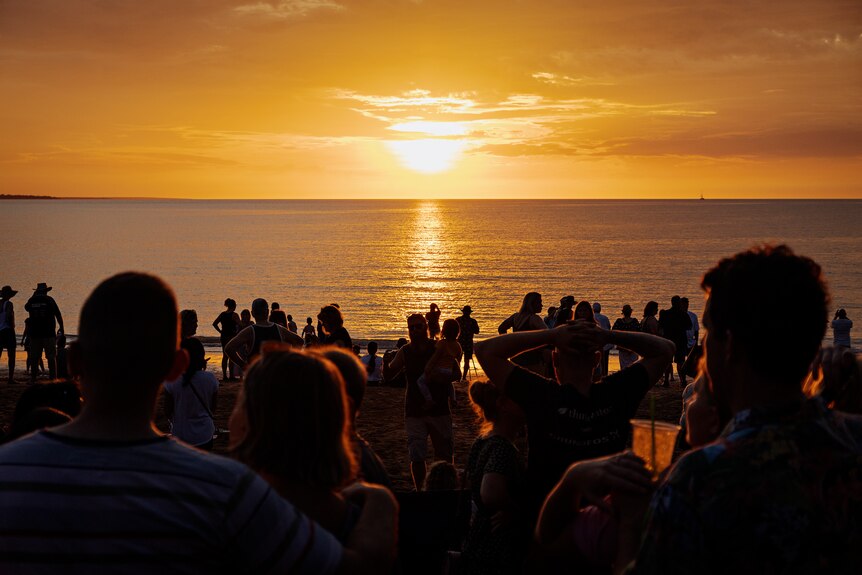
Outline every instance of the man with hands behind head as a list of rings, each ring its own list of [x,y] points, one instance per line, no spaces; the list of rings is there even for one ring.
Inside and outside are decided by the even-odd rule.
[[[552,329],[502,335],[476,344],[477,358],[491,381],[525,410],[528,430],[529,454],[527,479],[533,513],[537,512],[543,500],[571,463],[616,453],[625,448],[632,418],[646,393],[661,376],[673,357],[675,344],[666,339],[646,333],[611,331],[598,327],[594,321],[585,319],[572,321]],[[639,354],[643,358],[629,367],[593,383],[592,375],[601,358],[602,347],[608,344],[618,345]],[[555,379],[549,379],[513,364],[509,359],[520,353],[547,345],[554,345],[553,360]]]

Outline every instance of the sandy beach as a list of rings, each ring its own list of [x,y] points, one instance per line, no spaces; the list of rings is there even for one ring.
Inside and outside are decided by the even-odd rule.
[[[369,387],[357,423],[358,431],[371,444],[383,461],[392,479],[395,490],[402,491],[412,489],[412,482],[410,478],[403,416],[404,388]],[[478,433],[479,426],[466,394],[466,385],[457,387],[458,403],[453,412],[453,425],[455,436],[455,466],[462,470],[471,446]],[[7,370],[5,364],[0,371],[0,426],[9,425],[18,398],[27,386],[23,371],[16,370],[17,384],[6,386]],[[678,422],[681,409],[680,390],[677,382],[670,388],[654,388],[656,413],[657,419],[673,423]],[[214,414],[218,428],[227,428],[228,420],[241,384],[237,382],[225,382],[220,385],[217,410]],[[227,451],[227,436],[222,436],[215,442],[214,451],[223,454]],[[168,429],[159,403],[155,416],[156,425],[164,431]],[[638,417],[649,418],[649,403],[648,398],[640,405]],[[211,361],[208,368],[215,373],[214,367],[220,368],[219,362]]]

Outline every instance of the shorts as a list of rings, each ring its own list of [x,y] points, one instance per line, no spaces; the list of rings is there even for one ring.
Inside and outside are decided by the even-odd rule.
[[[17,344],[16,337],[14,330],[10,328],[0,331],[0,350],[6,349],[10,352],[14,352],[16,348]]]
[[[405,417],[405,427],[407,435],[409,460],[413,462],[425,461],[427,457],[427,440],[430,436],[436,460],[452,461],[454,448],[451,414],[438,416]]]

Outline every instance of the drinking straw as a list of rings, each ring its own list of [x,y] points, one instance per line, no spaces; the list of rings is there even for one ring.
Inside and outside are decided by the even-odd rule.
[[[653,469],[653,473],[655,476],[657,470],[656,457],[656,444],[655,421],[655,394],[650,392],[650,409],[651,431],[651,457],[650,462]]]

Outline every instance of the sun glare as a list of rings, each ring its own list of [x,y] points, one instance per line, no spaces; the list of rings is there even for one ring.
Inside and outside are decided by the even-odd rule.
[[[439,173],[450,169],[459,158],[467,145],[464,141],[441,139],[420,139],[418,140],[407,140],[385,141],[387,148],[396,156],[403,166],[418,172],[430,174]]]

